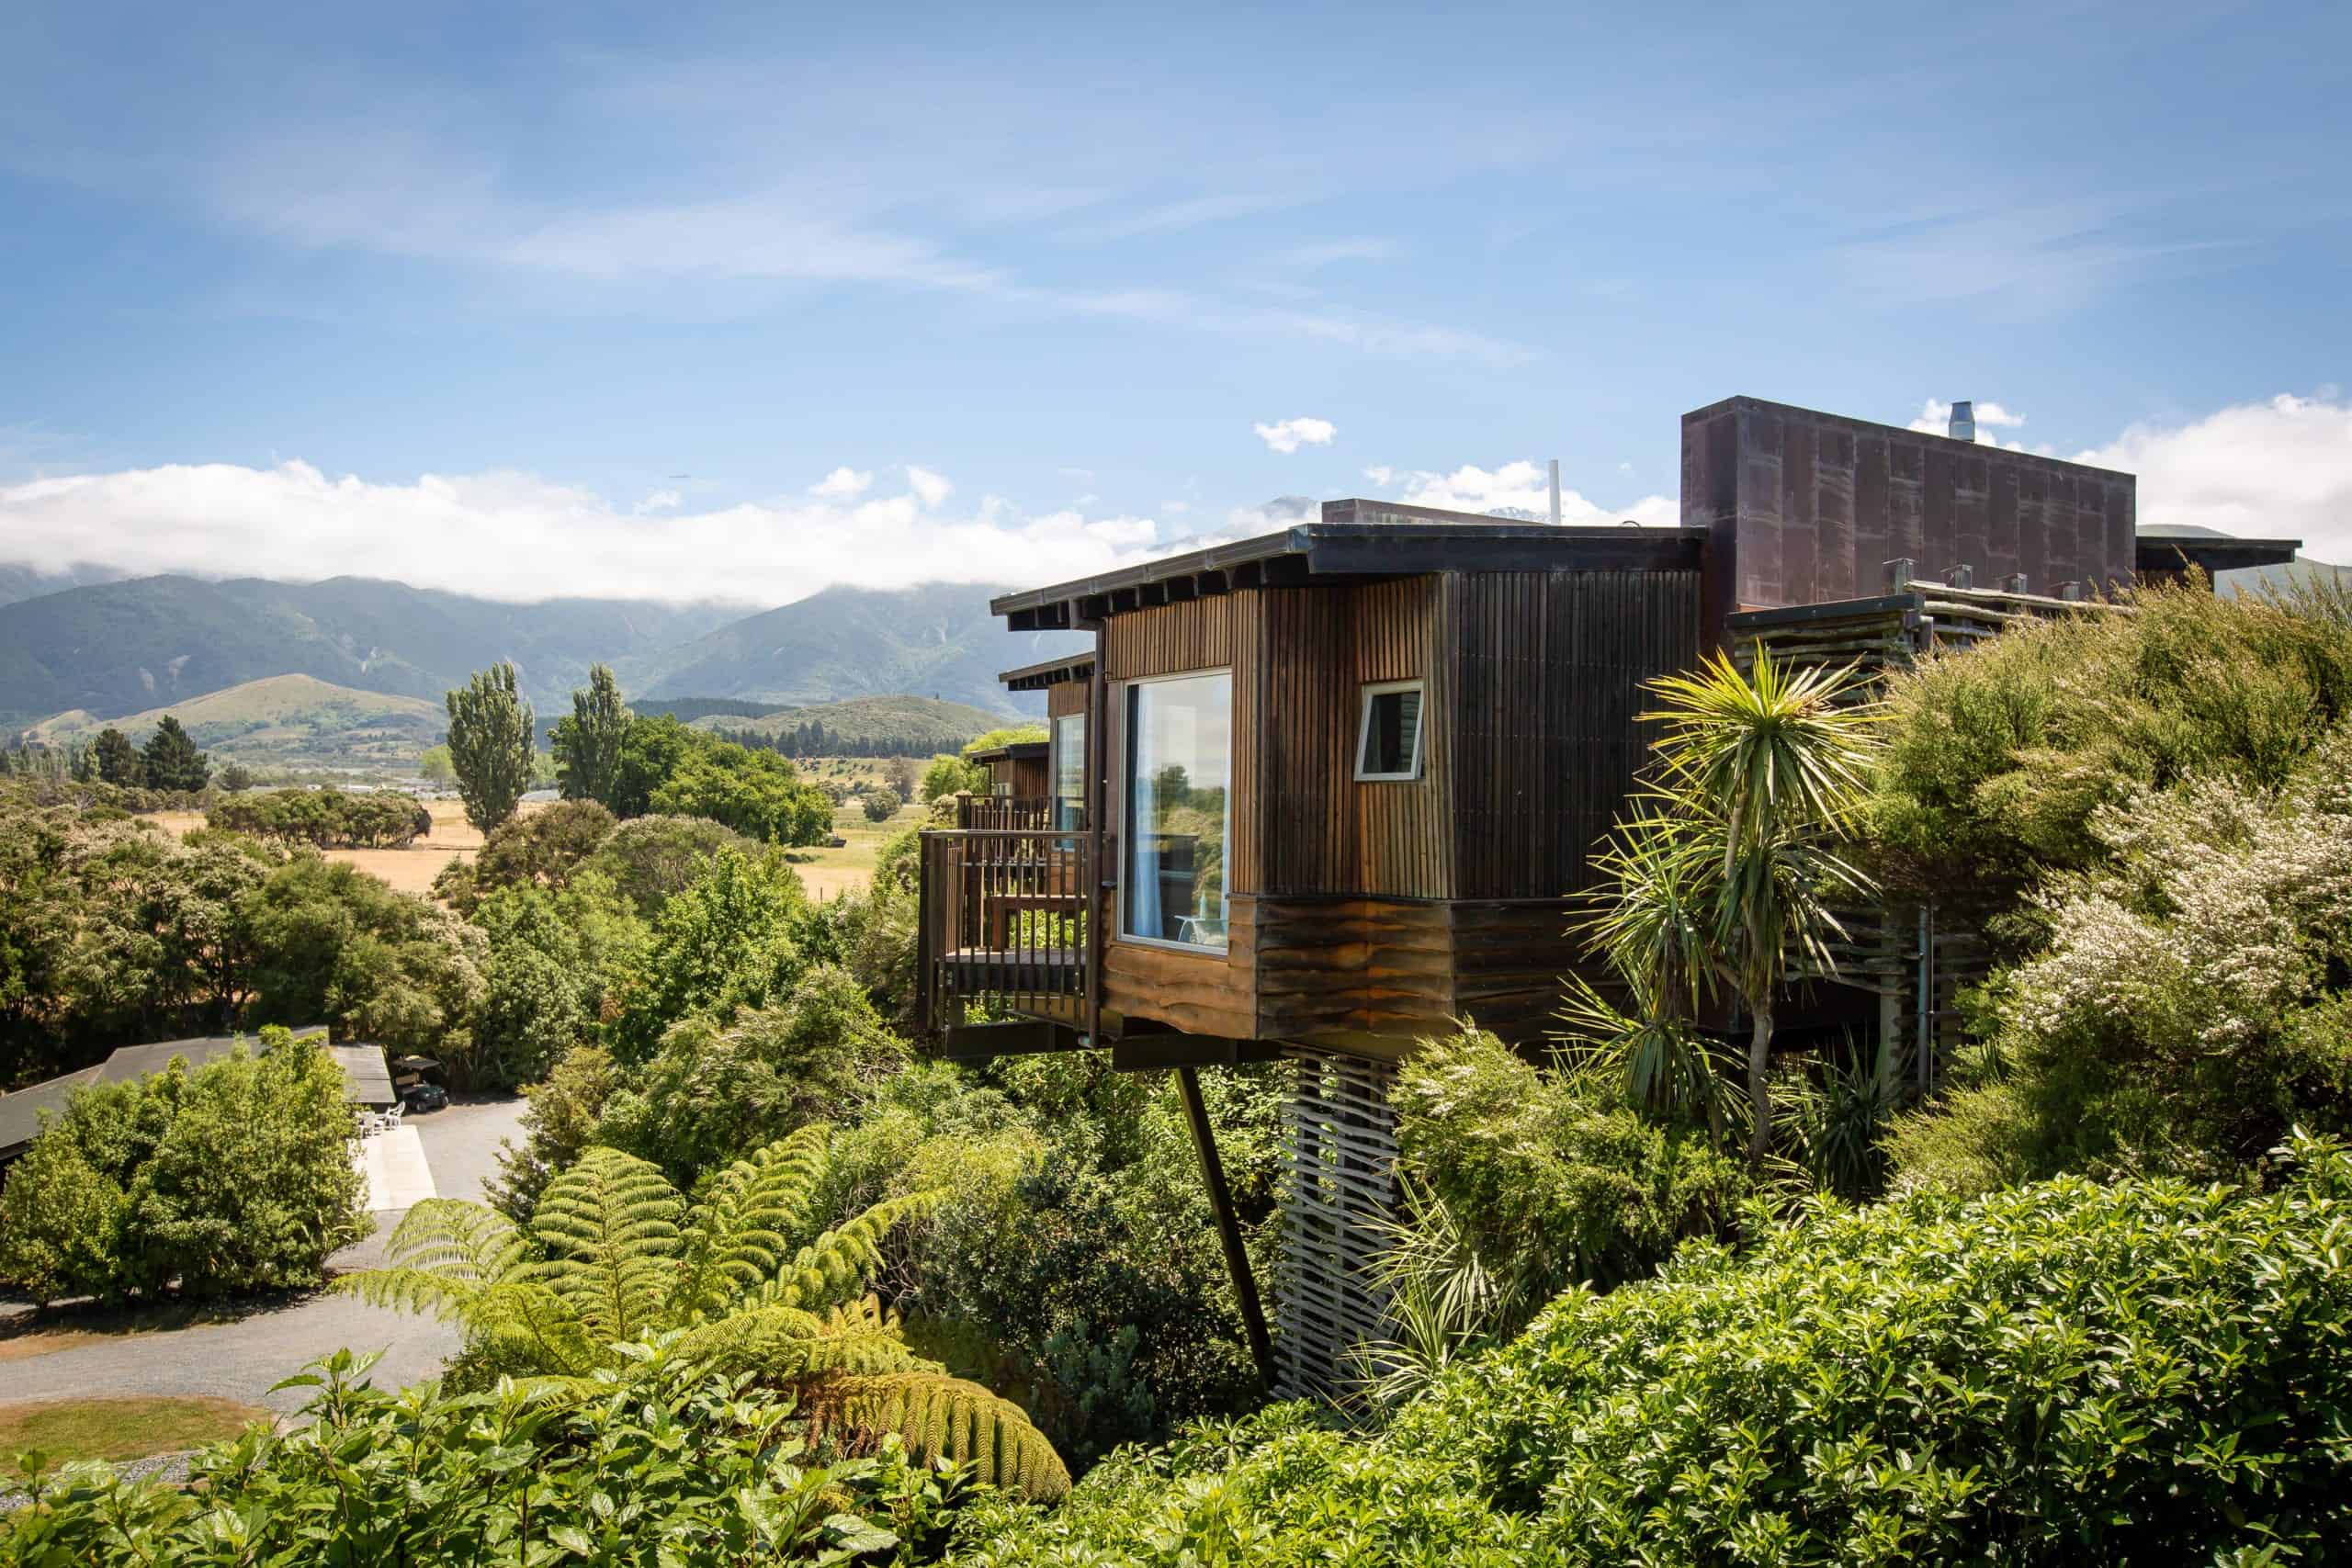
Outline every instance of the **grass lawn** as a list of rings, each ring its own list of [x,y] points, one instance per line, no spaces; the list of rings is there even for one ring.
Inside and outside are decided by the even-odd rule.
[[[853,801],[836,810],[834,834],[846,841],[840,850],[822,847],[790,851],[788,856],[812,898],[830,899],[846,892],[862,892],[870,883],[880,845],[889,836],[927,820],[929,808],[919,804],[905,806],[893,818],[878,825],[866,820],[861,802]]]
[[[0,1457],[37,1449],[57,1462],[89,1459],[121,1461],[194,1448],[238,1435],[250,1421],[275,1419],[269,1410],[216,1397],[128,1397],[0,1404]]]

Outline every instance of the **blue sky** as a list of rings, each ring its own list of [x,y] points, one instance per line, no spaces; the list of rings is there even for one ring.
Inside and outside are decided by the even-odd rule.
[[[1671,513],[1681,412],[1740,391],[1905,423],[1934,398],[1976,397],[2016,419],[1987,436],[2143,464],[2143,513],[2352,540],[2351,274],[2352,7],[2322,5],[1133,9],[618,6],[119,7],[35,2],[0,17],[0,516],[28,557],[295,574],[357,569],[510,595],[619,590],[785,598],[831,581],[1024,580],[1252,526],[1272,496],[1374,493],[1492,505],[1520,497],[1529,464],[1554,456],[1594,515]]]

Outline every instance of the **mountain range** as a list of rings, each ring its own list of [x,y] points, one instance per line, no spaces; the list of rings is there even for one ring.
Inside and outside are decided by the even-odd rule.
[[[154,576],[65,587],[0,604],[0,725],[17,728],[74,709],[101,720],[148,712],[273,676],[300,675],[350,689],[435,701],[477,669],[512,659],[526,694],[550,722],[594,662],[611,663],[629,696],[733,698],[763,711],[873,695],[913,693],[1016,716],[1028,708],[997,684],[996,671],[1077,646],[1071,634],[1009,636],[986,608],[995,588],[933,585],[895,592],[831,588],[793,604],[747,615],[741,605],[577,599],[516,604],[378,580],[342,578],[311,583]],[[29,569],[0,567],[0,590],[45,585]]]

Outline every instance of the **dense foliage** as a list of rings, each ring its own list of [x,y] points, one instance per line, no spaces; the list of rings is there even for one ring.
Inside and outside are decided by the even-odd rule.
[[[265,1030],[258,1056],[240,1051],[191,1072],[177,1059],[163,1074],[78,1089],[37,1139],[0,1190],[0,1276],[40,1303],[83,1295],[107,1302],[155,1295],[175,1282],[183,1295],[208,1296],[319,1283],[325,1257],[364,1233],[360,1182],[348,1153],[353,1128],[344,1074],[333,1056],[314,1043]]]
[[[198,793],[205,788],[210,777],[209,762],[174,715],[164,714],[141,752],[140,782],[149,788]]]
[[[1458,1368],[1370,1442],[1312,1429],[1289,1414],[1098,1469],[1057,1515],[989,1505],[966,1518],[960,1562],[1001,1565],[1383,1562],[1856,1562],[2271,1561],[2281,1551],[2324,1557],[2352,1525],[2341,1435],[2352,1415],[2352,1281],[2337,1256],[2352,1211],[2352,1160],[2340,1145],[2304,1142],[2270,1191],[2134,1179],[2104,1188],[2074,1177],[1973,1201],[1921,1196],[1853,1212],[1827,1205],[1770,1235],[1746,1258],[1695,1243],[1657,1280],[1566,1295],[1511,1348]]]
[[[281,789],[258,794],[240,793],[210,802],[206,809],[209,827],[249,835],[288,846],[301,844],[318,848],[401,848],[431,831],[430,815],[413,795],[388,792],[351,793],[331,789]]]
[[[467,685],[446,694],[450,763],[469,821],[486,834],[507,819],[531,784],[536,755],[535,717],[531,705],[520,695],[514,664],[503,662],[473,674]]]
[[[2143,589],[2123,610],[2018,625],[1973,651],[1938,656],[1896,682],[1890,696],[1889,754],[1871,803],[1872,839],[1887,874],[1902,886],[1995,909],[2011,901],[2046,868],[2083,869],[2110,852],[2091,828],[2098,809],[2197,776],[2275,790],[2352,707],[2352,601],[2320,591],[2284,603],[2214,596],[2196,580],[2183,586]]]
[[[573,714],[560,720],[550,737],[560,792],[566,800],[605,801],[611,795],[620,761],[620,748],[632,716],[622,697],[611,668],[599,662],[591,669],[590,686],[572,692]]]
[[[386,1265],[341,1282],[374,1303],[436,1313],[464,1324],[474,1365],[525,1378],[536,1395],[552,1404],[599,1398],[616,1380],[743,1373],[797,1390],[809,1406],[862,1431],[888,1431],[921,1454],[962,1461],[981,1479],[1036,1497],[1057,1497],[1069,1484],[1063,1464],[1018,1408],[909,1350],[892,1316],[865,1290],[891,1227],[936,1205],[941,1194],[918,1191],[886,1200],[828,1227],[814,1201],[828,1170],[829,1127],[815,1122],[717,1170],[690,1206],[652,1166],[612,1148],[593,1149],[546,1187],[526,1228],[479,1204],[435,1199],[417,1204],[391,1236]]]
[[[2095,809],[2085,828],[2093,868],[2052,875],[2032,900],[2033,953],[2000,974],[1981,1000],[1984,1043],[1962,1060],[1958,1086],[1931,1111],[1906,1119],[1892,1141],[1898,1180],[1973,1191],[2064,1171],[2163,1171],[2226,1179],[2259,1158],[2292,1125],[2352,1131],[2352,731],[2337,730],[2272,790],[2206,776]]]
[[[258,1427],[198,1457],[186,1491],[155,1482],[126,1483],[107,1467],[27,1468],[28,1506],[0,1516],[0,1564],[174,1564],[190,1568],[243,1568],[253,1563],[421,1564],[576,1562],[602,1568],[734,1568],[753,1563],[911,1561],[929,1556],[957,1483],[888,1441],[861,1458],[812,1435],[790,1400],[734,1379],[647,1379],[558,1409],[507,1385],[460,1394],[424,1385],[395,1395],[365,1381],[374,1359],[341,1351],[288,1383],[315,1389],[300,1419],[276,1434]]]

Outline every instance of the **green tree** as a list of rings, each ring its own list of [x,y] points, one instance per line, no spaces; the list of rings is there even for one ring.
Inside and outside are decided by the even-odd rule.
[[[656,810],[651,798],[670,779],[686,757],[714,741],[667,714],[634,716],[623,735],[608,805],[616,817],[627,819]]]
[[[922,773],[919,787],[919,797],[928,804],[961,793],[986,794],[989,786],[989,772],[984,766],[947,753],[933,757]]]
[[[786,847],[820,843],[831,835],[833,806],[820,789],[802,779],[793,763],[775,753],[710,740],[684,757],[667,781],[655,791],[650,801],[656,811],[709,818],[753,840]]]
[[[195,792],[204,789],[210,773],[208,756],[198,750],[175,716],[164,714],[141,752],[141,770],[147,788]]]
[[[219,776],[220,786],[228,793],[241,793],[253,787],[255,782],[254,773],[243,763],[233,761],[224,765]]]
[[[535,761],[535,718],[531,706],[519,694],[515,670],[511,661],[503,661],[488,670],[475,672],[466,687],[447,693],[450,758],[469,820],[485,834],[504,822],[530,785]]]
[[[1067,1470],[1021,1409],[911,1352],[893,1318],[863,1291],[881,1261],[880,1243],[893,1227],[936,1206],[941,1195],[930,1191],[883,1201],[794,1248],[788,1239],[817,1231],[814,1197],[827,1171],[830,1129],[818,1123],[772,1144],[718,1171],[690,1206],[653,1166],[614,1149],[594,1148],[548,1187],[527,1228],[481,1204],[430,1199],[413,1208],[390,1238],[387,1267],[350,1277],[345,1286],[377,1304],[432,1312],[464,1324],[485,1364],[536,1379],[532,1386],[553,1403],[601,1398],[615,1378],[646,1377],[650,1371],[747,1372],[799,1391],[808,1408],[830,1412],[854,1427],[899,1435],[915,1452],[973,1463],[981,1479],[1047,1499],[1068,1491]]]
[[[525,816],[514,817],[489,834],[473,866],[478,889],[484,893],[513,885],[560,887],[616,829],[615,818],[599,803],[591,799],[567,799]]]
[[[586,865],[610,877],[619,892],[649,919],[658,915],[669,899],[696,880],[711,857],[723,849],[744,851],[752,847],[740,835],[721,824],[699,818],[655,815],[626,819],[606,837]]]
[[[794,920],[808,906],[797,874],[774,852],[755,856],[722,848],[693,884],[666,902],[657,920],[641,971],[623,999],[612,1031],[615,1052],[632,1066],[650,1056],[670,1027],[692,1012],[707,1011],[723,1025],[744,1007],[757,1007],[797,982],[806,964],[793,934]]]
[[[1747,1068],[1751,1163],[1761,1164],[1771,1139],[1770,1059],[1777,1000],[1800,962],[1834,974],[1827,941],[1843,931],[1830,907],[1837,897],[1858,898],[1871,891],[1867,878],[1843,858],[1843,845],[1857,820],[1872,754],[1870,730],[1878,714],[1852,700],[1860,676],[1854,668],[1787,671],[1759,649],[1751,678],[1716,652],[1694,674],[1661,677],[1644,683],[1661,706],[1639,717],[1663,726],[1644,799],[1649,813],[1631,825],[1626,835],[1638,845],[1628,863],[1643,868],[1645,877],[1620,883],[1619,902],[1696,913],[1699,944],[1673,962],[1696,964],[1741,1002],[1751,1022]]]
[[[445,743],[428,748],[420,754],[417,772],[427,783],[441,788],[454,788],[458,781],[448,746]]]
[[[601,663],[592,666],[590,687],[572,692],[573,715],[560,721],[552,735],[553,755],[561,793],[566,799],[593,799],[611,807],[615,800],[624,739],[632,719],[609,667]]]
[[[890,789],[879,787],[867,791],[863,801],[863,810],[867,821],[877,824],[887,822],[896,816],[904,803],[899,795]]]
[[[119,729],[109,727],[101,732],[94,746],[94,763],[99,782],[120,786],[136,786],[142,783],[142,762],[140,753]]]

